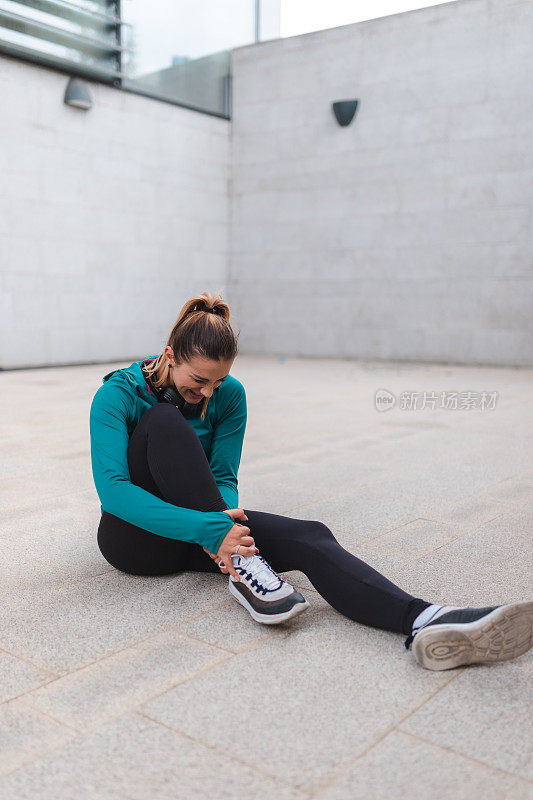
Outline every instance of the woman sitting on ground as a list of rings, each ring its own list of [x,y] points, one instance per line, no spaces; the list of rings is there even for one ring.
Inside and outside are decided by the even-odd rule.
[[[304,597],[276,573],[297,570],[305,573],[315,588],[332,607],[355,622],[404,634],[418,662],[427,669],[442,670],[479,662],[495,662],[515,658],[530,649],[533,636],[533,601],[478,608],[448,607],[412,596],[342,547],[326,524],[238,507],[237,479],[247,418],[246,396],[243,384],[229,373],[238,352],[237,338],[230,324],[230,308],[218,293],[212,296],[206,292],[190,299],[182,308],[162,352],[105,375],[93,399],[90,414],[91,456],[94,481],[102,506],[97,542],[105,559],[115,568],[134,575],[168,575],[186,570],[229,574],[229,591],[259,624],[276,624],[295,617],[309,607]]]

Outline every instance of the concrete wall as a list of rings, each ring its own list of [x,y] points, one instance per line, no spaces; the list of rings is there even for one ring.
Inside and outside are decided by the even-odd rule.
[[[90,84],[95,106],[85,113],[62,104],[68,76],[0,56],[0,368],[136,358],[161,349],[184,301],[197,291],[225,289],[228,248],[228,185],[230,122],[96,84]]]
[[[533,30],[533,4],[527,0],[463,0],[297,37],[241,48],[233,52],[232,245],[229,280],[230,297],[242,327],[241,352],[250,352],[518,365],[532,364],[532,263],[533,107],[531,103]],[[330,107],[332,100],[358,98],[361,104],[350,128],[338,127]]]
[[[183,302],[197,291],[222,289],[231,303],[242,352],[526,365],[533,364],[531,242],[533,167],[532,58],[533,4],[524,0],[461,0],[449,4],[239,49],[233,52],[234,123],[92,83],[94,108],[86,113],[63,105],[66,75],[0,56],[0,368],[135,358],[160,350]],[[349,128],[338,127],[329,104],[334,100],[357,97],[361,104]]]

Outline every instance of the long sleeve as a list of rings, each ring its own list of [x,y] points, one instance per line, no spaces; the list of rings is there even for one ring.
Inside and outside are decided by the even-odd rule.
[[[96,393],[91,404],[90,419],[91,459],[94,482],[103,510],[146,530],[164,537],[200,544],[216,555],[223,538],[235,523],[224,511],[205,512],[176,506],[161,499],[131,482],[127,461],[128,436],[127,425],[128,393],[124,388],[116,384],[104,384]]]
[[[237,474],[240,463],[247,418],[247,407],[244,385],[236,381],[232,392],[228,394],[227,402],[221,410],[220,420],[216,425],[212,436],[209,463],[217,485],[228,508],[232,509],[238,507],[238,483]]]

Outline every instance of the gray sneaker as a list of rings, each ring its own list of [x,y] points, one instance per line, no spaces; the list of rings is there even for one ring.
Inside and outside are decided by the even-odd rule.
[[[280,577],[261,556],[256,554],[248,557],[233,555],[232,559],[233,565],[241,579],[236,582],[232,575],[229,576],[229,591],[242,606],[249,612],[253,619],[262,624],[278,624],[294,617],[307,609],[309,604],[302,595]]]
[[[533,644],[533,602],[522,602],[500,606],[475,608],[458,608],[445,613],[413,632],[406,640],[405,645],[408,650],[412,644],[414,656],[420,665],[431,670],[445,670],[468,664],[510,660],[528,651]]]

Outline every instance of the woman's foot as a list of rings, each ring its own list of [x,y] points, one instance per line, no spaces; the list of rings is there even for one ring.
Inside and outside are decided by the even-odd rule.
[[[229,590],[238,602],[246,608],[254,620],[263,624],[278,624],[294,617],[310,606],[306,599],[288,583],[282,580],[264,559],[258,555],[246,557],[235,555],[231,557],[233,564],[241,579],[236,582],[232,575],[229,576]]]
[[[479,608],[458,608],[447,611],[416,630],[407,638],[405,645],[408,650],[411,644],[414,655],[420,665],[431,670],[444,670],[475,663],[503,661],[512,659],[525,653],[533,644],[533,602],[521,602],[507,605]]]

